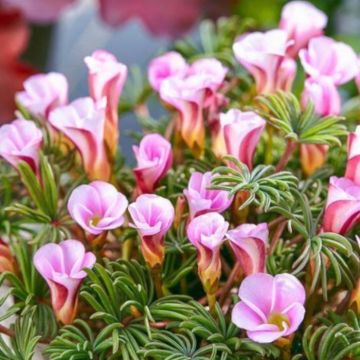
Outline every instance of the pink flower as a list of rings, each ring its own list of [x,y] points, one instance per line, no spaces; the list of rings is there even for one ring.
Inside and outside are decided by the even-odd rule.
[[[290,46],[287,52],[291,57],[296,57],[300,49],[305,48],[311,38],[319,36],[323,34],[323,30],[326,26],[328,20],[326,15],[309,2],[303,1],[292,1],[283,6],[279,28],[286,31],[288,34],[288,38],[293,40],[294,44]]]
[[[119,99],[127,77],[127,66],[117,61],[116,57],[112,54],[104,50],[96,50],[92,55],[85,58],[85,62],[89,70],[89,84],[90,94],[94,101],[99,101],[105,97],[106,99],[106,111],[105,134],[105,141],[112,154],[115,154],[118,144],[119,131],[118,126],[118,107]]]
[[[43,23],[48,23],[56,20],[64,10],[75,2],[75,0],[24,0],[3,0],[5,5],[18,8],[23,12],[25,16],[29,21],[42,24]]]
[[[146,261],[151,268],[160,267],[163,263],[165,254],[164,239],[165,235],[172,225],[174,218],[174,208],[170,201],[157,195],[149,194],[145,194],[139,196],[134,203],[130,204],[128,209],[130,213],[133,223],[129,226],[136,228],[141,238],[141,245],[142,253]]]
[[[235,305],[232,312],[232,322],[240,328],[246,330],[248,337],[252,340],[259,343],[269,343],[281,337],[290,335],[295,332],[303,320],[305,312],[304,304],[306,296],[304,287],[298,279],[290,274],[281,274],[273,276],[263,273],[257,273],[246,277],[241,284],[239,291],[240,302]]]
[[[360,186],[360,126],[357,126],[355,132],[350,133],[348,137],[348,142],[347,147],[348,157],[345,175],[345,177],[351,180],[355,183]]]
[[[37,270],[46,281],[50,289],[52,306],[58,320],[65,324],[71,324],[76,315],[78,299],[78,294],[82,281],[86,276],[85,268],[92,268],[96,261],[95,255],[90,252],[86,252],[82,243],[76,240],[67,240],[57,244],[47,244],[38,249],[34,256],[34,264]]]
[[[121,193],[111,184],[101,181],[95,181],[87,185],[81,185],[74,189],[70,196],[68,203],[68,210],[71,216],[83,229],[92,234],[98,235],[105,231],[115,229],[121,226],[124,221],[124,214],[128,206],[128,202],[125,196]]]
[[[221,274],[221,269],[220,248],[225,239],[225,235],[229,225],[219,213],[211,212],[199,216],[192,220],[187,227],[187,235],[192,244],[195,246],[198,252],[198,272],[205,291],[209,294],[215,294]]]
[[[192,219],[197,216],[210,212],[222,212],[229,208],[234,197],[229,197],[228,192],[219,190],[209,190],[213,176],[211,172],[207,172],[203,174],[199,172],[193,172],[190,178],[188,186],[184,191],[184,195],[186,196],[189,206],[191,220]]]
[[[359,69],[358,67],[357,56],[350,46],[327,37],[322,36],[320,37],[314,38],[309,41],[308,49],[304,49],[299,52],[300,59],[306,73],[312,78],[327,77],[336,85],[342,85],[355,77],[358,73]]]
[[[277,90],[290,90],[292,82],[295,76],[296,68],[296,63],[291,59],[286,59],[286,63],[283,64],[288,46],[293,42],[288,40],[288,36],[286,32],[278,29],[264,32],[254,32],[240,36],[233,45],[233,49],[236,58],[255,79],[258,94],[259,93],[266,93],[273,92]]]
[[[133,148],[137,162],[137,166],[134,170],[134,172],[139,190],[143,193],[152,193],[158,183],[166,174],[172,165],[173,155],[171,145],[165,138],[158,134],[148,134],[142,138],[139,146],[134,146]]]
[[[228,70],[227,68],[223,66],[221,62],[213,58],[204,58],[196,61],[192,63],[188,71],[188,76],[197,76],[199,77],[203,76],[204,86],[207,90],[208,88],[210,102],[213,100],[212,95],[216,94],[216,91],[220,88],[224,81]]]
[[[39,155],[39,151],[42,145],[43,139],[42,133],[32,121],[18,119],[9,124],[6,124],[0,127],[0,138],[2,139],[0,142],[0,155],[13,166],[16,168],[19,162],[24,161],[32,168],[35,173],[38,173]]]
[[[149,82],[151,86],[154,90],[159,91],[162,82],[166,79],[173,76],[178,76],[183,77],[187,72],[189,67],[182,55],[174,51],[172,51],[160,56],[155,58],[150,62],[148,70],[148,76]]]
[[[69,105],[60,107],[51,112],[49,119],[50,123],[57,129],[64,133],[74,144],[80,152],[83,161],[83,165],[87,174],[91,180],[108,180],[110,176],[110,165],[107,157],[104,139],[104,133],[105,111],[104,107],[102,103],[96,103],[90,98],[82,98],[73,102]]]
[[[308,78],[305,82],[304,90],[302,94],[302,104],[304,108],[310,100],[313,103],[315,108],[315,112],[321,116],[337,115],[340,114],[341,108],[341,103],[340,94],[330,78],[326,77],[320,77],[316,79]],[[300,147],[300,159],[303,171],[308,177],[312,174],[325,163],[328,150],[328,146],[320,144],[302,144]]]
[[[346,178],[340,178],[332,176],[330,180],[327,202],[326,204],[323,222],[323,230],[326,232],[332,232],[344,235],[360,220],[360,186],[356,184],[352,181]]]
[[[49,113],[54,109],[67,103],[68,91],[68,84],[66,78],[61,73],[50,73],[46,74],[36,74],[27,79],[24,83],[24,91],[18,92],[16,95],[16,101],[23,107],[33,115],[48,119]]]
[[[248,112],[243,112],[237,109],[231,109],[226,113],[222,113],[220,116],[220,121],[223,133],[225,145],[226,145],[226,153],[232,155],[245,164],[251,169],[253,158],[256,148],[266,124],[266,121],[255,113],[250,111]]]
[[[177,126],[181,135],[187,146],[191,149],[195,156],[201,156],[203,152],[205,144],[205,127],[203,114],[203,110],[207,107],[211,106],[212,102],[216,100],[215,92],[219,89],[223,82],[227,70],[224,68],[220,62],[214,59],[202,59],[192,65],[186,77],[180,77],[178,76],[170,77],[162,81],[160,89],[160,98],[164,101],[175,107],[179,114]]]
[[[341,102],[340,95],[336,87],[333,83],[330,78],[326,77],[321,77],[316,79],[310,78],[305,81],[304,90],[302,94],[302,104],[305,106],[310,101],[314,104],[316,113],[322,116],[335,115],[340,114],[341,108]]]
[[[233,250],[237,259],[246,275],[249,275],[254,273],[265,272],[266,268],[265,269],[266,248],[268,241],[269,231],[266,223],[256,225],[254,224],[243,224],[232,230],[228,231],[227,235],[226,235],[230,242],[231,247]]]

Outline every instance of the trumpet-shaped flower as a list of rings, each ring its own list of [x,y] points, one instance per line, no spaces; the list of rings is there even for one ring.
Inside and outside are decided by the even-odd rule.
[[[205,291],[209,294],[215,294],[221,274],[221,269],[220,248],[225,239],[225,235],[228,229],[229,224],[225,220],[219,213],[211,212],[199,216],[193,219],[189,224],[187,228],[187,235],[192,244],[196,247],[198,254],[198,272]]]
[[[101,181],[95,181],[87,185],[81,185],[74,189],[69,198],[68,205],[68,209],[71,216],[84,230],[91,234],[98,235],[105,231],[115,229],[121,226],[124,221],[124,214],[128,206],[128,202],[125,196],[121,193],[111,184]]]
[[[205,108],[209,107],[216,98],[215,94],[222,84],[224,80],[227,69],[218,61],[214,59],[202,59],[192,65],[189,70],[187,76],[175,76],[169,77],[162,81],[160,88],[160,95],[161,99],[174,107],[178,112],[178,117],[177,128],[183,140],[196,156],[201,156],[203,152],[205,144],[205,131],[204,116],[203,112]]]
[[[338,115],[341,109],[341,103],[340,94],[330,78],[326,77],[320,77],[316,79],[308,78],[305,82],[304,90],[302,94],[302,103],[304,108],[310,100],[314,104],[315,112],[321,116]],[[300,160],[304,173],[309,176],[312,174],[325,163],[328,150],[328,146],[321,144],[302,144],[300,147]]]
[[[226,113],[222,113],[220,116],[220,121],[223,133],[225,145],[226,145],[226,153],[232,155],[239,160],[247,165],[251,169],[254,154],[258,143],[267,122],[255,113],[250,111],[248,112],[243,112],[237,109],[231,109]]]
[[[41,118],[48,119],[50,112],[60,106],[66,105],[68,97],[68,85],[67,80],[63,74],[53,72],[46,74],[37,74],[30,77],[24,82],[24,91],[18,92],[16,95],[16,101],[29,112],[33,115]]]
[[[110,164],[107,156],[104,138],[105,109],[102,102],[97,104],[90,98],[81,98],[66,106],[60,107],[51,112],[49,120],[54,127],[65,134],[74,144],[80,153],[82,158],[84,168],[88,176],[92,180],[108,180],[110,175]]]
[[[341,85],[356,77],[359,71],[357,56],[351,47],[345,43],[339,42],[324,36],[310,39],[308,48],[300,51],[299,54],[301,61],[306,73],[312,78],[327,77],[336,85]]]
[[[172,225],[174,218],[174,208],[170,201],[162,197],[151,194],[145,194],[139,196],[134,203],[130,204],[128,209],[132,219],[132,224],[129,225],[137,230],[141,238],[141,245],[142,253],[146,261],[151,268],[160,267],[163,263],[165,254],[164,241],[165,235]]]
[[[164,80],[170,77],[177,76],[181,77],[186,75],[189,67],[182,55],[174,51],[172,51],[160,56],[155,58],[150,62],[148,70],[148,76],[149,82],[151,86],[154,90],[159,91],[162,83]]]
[[[255,32],[243,35],[238,38],[233,45],[233,49],[236,58],[254,78],[256,83],[257,93],[266,93],[273,92],[277,90],[290,90],[296,71],[296,64],[292,58],[285,59],[287,48],[294,42],[288,39],[288,35],[286,31],[277,29],[264,32]]]
[[[203,174],[199,172],[193,172],[190,178],[188,186],[184,191],[184,195],[186,196],[188,202],[190,213],[190,217],[191,219],[202,214],[210,212],[222,212],[229,208],[234,197],[229,197],[228,192],[220,190],[210,189],[213,176],[211,172],[207,172]]]
[[[26,161],[36,174],[38,170],[39,158],[39,151],[41,147],[43,139],[42,133],[32,121],[18,119],[9,124],[6,124],[0,127],[0,138],[2,139],[0,142],[0,155],[13,166],[16,168],[19,162]]]
[[[108,148],[112,154],[115,154],[118,144],[119,133],[118,124],[118,107],[119,99],[127,77],[127,67],[118,61],[114,55],[104,50],[96,50],[92,55],[85,58],[85,62],[89,70],[88,80],[89,84],[90,94],[94,101],[99,101],[106,97],[106,110],[105,133],[105,141]]]
[[[148,134],[142,138],[139,146],[134,146],[133,148],[137,162],[137,166],[134,170],[134,172],[137,182],[138,189],[143,193],[152,193],[158,183],[166,174],[172,165],[173,156],[170,142],[160,135],[158,134]]]
[[[323,230],[327,232],[332,232],[344,235],[360,220],[360,186],[356,184],[352,181],[346,178],[338,178],[334,176],[330,178],[330,182],[327,201],[324,214],[323,225]]]
[[[58,320],[65,324],[71,324],[76,315],[78,300],[78,293],[82,282],[86,275],[85,268],[92,268],[96,261],[95,255],[90,252],[86,252],[82,243],[76,240],[67,240],[57,244],[47,244],[41,247],[34,255],[34,265],[38,271],[47,283],[50,289],[52,306]]]
[[[294,41],[293,45],[290,46],[287,52],[291,57],[296,57],[300,49],[305,48],[311,38],[319,36],[323,34],[323,30],[326,26],[328,20],[326,15],[309,2],[305,1],[292,1],[283,6],[279,28],[285,30],[288,34],[288,38]]]
[[[299,280],[291,274],[281,274],[273,276],[263,273],[257,273],[246,277],[241,284],[239,291],[240,302],[235,305],[232,312],[232,322],[240,328],[246,330],[247,336],[255,342],[264,343],[269,343],[281,337],[290,335],[295,332],[303,320],[305,312],[304,304],[305,300],[305,289]]]
[[[263,223],[258,225],[252,224],[243,224],[229,231],[226,236],[229,240],[237,260],[246,275],[249,275],[254,273],[265,272],[266,247],[268,240],[269,233],[267,223]]]

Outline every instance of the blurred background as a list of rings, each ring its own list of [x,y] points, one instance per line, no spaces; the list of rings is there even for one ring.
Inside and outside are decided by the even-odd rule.
[[[173,40],[184,36],[197,37],[197,26],[202,19],[216,19],[222,16],[236,14],[243,18],[253,18],[256,28],[264,29],[277,26],[282,6],[288,1],[282,0],[0,0],[0,122],[12,121],[14,106],[13,98],[15,92],[21,89],[23,80],[32,73],[39,72],[57,71],[65,74],[70,83],[70,99],[88,94],[87,85],[87,71],[82,59],[98,48],[106,49],[114,53],[120,61],[128,65],[137,65],[145,70],[150,59],[171,45]],[[315,0],[310,2],[327,13],[329,21],[326,33],[352,45],[356,51],[360,53],[360,0]],[[121,120],[125,129],[134,128],[134,122],[130,114]]]

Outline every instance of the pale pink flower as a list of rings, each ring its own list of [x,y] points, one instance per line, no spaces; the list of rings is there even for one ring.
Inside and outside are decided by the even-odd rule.
[[[330,78],[326,77],[322,77],[315,79],[309,78],[305,81],[304,90],[302,94],[302,103],[304,107],[310,100],[314,105],[316,113],[322,116],[335,115],[339,115],[341,110],[341,100],[340,95],[336,87]]]
[[[67,240],[57,244],[47,244],[38,249],[34,256],[34,264],[37,270],[46,281],[50,289],[52,306],[58,320],[65,324],[71,324],[76,316],[78,300],[78,294],[82,281],[87,275],[84,269],[93,267],[96,261],[95,255],[90,252],[86,252],[82,243],[76,240]]]
[[[229,239],[231,247],[235,254],[237,261],[240,265],[246,276],[254,273],[265,272],[266,268],[265,266],[266,254],[266,248],[268,241],[269,232],[267,223],[257,224],[243,224],[234,229],[228,231],[226,237]]]
[[[108,180],[110,176],[110,164],[107,156],[104,139],[105,108],[103,103],[96,103],[90,98],[81,98],[66,106],[60,107],[52,111],[49,118],[50,123],[58,130],[64,133],[74,144],[79,151],[83,161],[83,165],[90,180]]]
[[[252,170],[253,159],[256,148],[266,124],[266,121],[254,112],[243,112],[237,109],[231,109],[226,113],[220,114],[220,121],[223,133],[226,150],[223,151],[224,154],[230,154],[245,164]]]
[[[293,333],[297,330],[304,318],[305,310],[304,305],[306,297],[304,287],[297,278],[290,274],[281,274],[273,276],[263,273],[258,273],[248,276],[243,280],[239,289],[239,296],[241,301],[234,306],[232,313],[232,322],[240,328],[246,330],[248,337],[252,340],[259,343],[270,343],[281,337],[287,336]]]
[[[121,193],[111,184],[101,181],[95,181],[87,185],[81,185],[74,189],[69,198],[68,203],[68,210],[72,218],[85,230],[91,234],[98,235],[105,231],[115,229],[121,226],[124,222],[124,214],[128,206],[128,202],[125,196]]]
[[[315,112],[321,116],[339,115],[341,110],[341,101],[340,94],[330,78],[326,77],[320,77],[316,79],[308,78],[305,82],[304,90],[302,94],[302,104],[304,108],[310,100],[314,105]],[[320,144],[302,144],[300,147],[300,160],[304,173],[309,176],[312,174],[325,163],[328,150],[328,146]]]
[[[154,192],[156,186],[162,178],[166,175],[172,164],[173,157],[171,145],[165,138],[158,134],[147,134],[142,139],[139,146],[134,146],[133,148],[137,162],[137,166],[134,170],[138,188],[143,193],[150,193]]]
[[[314,38],[309,41],[308,49],[304,49],[299,52],[300,59],[306,73],[312,78],[327,77],[336,85],[341,85],[353,79],[359,72],[357,56],[351,47],[344,43],[336,41],[328,37],[322,36],[320,37]]]
[[[220,248],[225,239],[225,235],[228,229],[229,225],[221,215],[215,212],[211,212],[199,216],[193,219],[189,224],[187,228],[187,235],[192,244],[196,247],[198,254],[198,272],[204,288],[208,294],[215,294],[221,274],[221,269]]]
[[[189,68],[189,67],[182,55],[175,51],[171,51],[153,59],[150,63],[148,69],[148,76],[149,82],[151,86],[154,90],[159,91],[163,80],[173,76],[185,76]]]
[[[0,127],[0,138],[2,139],[0,142],[0,155],[13,166],[16,168],[20,161],[25,161],[32,168],[35,173],[38,173],[39,157],[39,153],[43,140],[43,136],[41,130],[37,128],[35,124],[31,121],[20,119],[18,119],[9,124],[6,124]]]
[[[16,101],[24,108],[33,115],[44,119],[48,119],[49,113],[54,109],[60,106],[67,104],[68,94],[68,85],[67,80],[64,75],[52,72],[54,73],[42,74],[37,74],[30,77],[24,82],[24,91],[18,92],[16,95]]]
[[[345,175],[345,177],[351,180],[355,183],[360,186],[360,126],[357,126],[355,132],[351,132],[348,136],[348,142],[347,147],[348,157]]]
[[[203,152],[205,144],[205,131],[204,116],[203,112],[205,108],[210,107],[213,101],[216,101],[216,92],[223,83],[227,70],[220,62],[215,59],[202,59],[192,65],[186,77],[175,76],[170,77],[162,81],[160,88],[160,95],[161,99],[174,107],[178,112],[178,120],[177,127],[184,141],[196,156],[200,156]]]
[[[118,124],[118,109],[119,99],[123,89],[127,76],[127,66],[119,62],[114,55],[104,50],[96,50],[92,55],[85,58],[85,62],[89,70],[89,74],[88,78],[90,94],[94,101],[99,101],[106,97],[106,111],[105,134],[105,141],[112,154],[115,154],[118,146],[119,131]]]
[[[326,204],[323,221],[323,230],[326,232],[332,232],[344,235],[360,220],[360,186],[354,183],[353,181],[346,178],[340,178],[333,176],[330,179],[327,202]]]
[[[192,63],[188,70],[188,76],[203,76],[204,86],[206,88],[209,90],[209,96],[211,102],[212,100],[212,95],[220,88],[224,81],[228,70],[221,62],[213,58],[204,58],[196,61]]]
[[[296,57],[300,49],[305,48],[311,38],[319,36],[323,34],[323,30],[326,26],[328,20],[326,14],[318,9],[308,1],[292,1],[283,6],[279,28],[285,30],[288,34],[288,38],[293,40],[294,44],[288,48],[287,52],[291,57]]]
[[[236,58],[254,78],[256,83],[257,93],[267,93],[279,90],[290,90],[291,85],[295,76],[296,68],[296,63],[291,59],[287,59],[284,64],[287,49],[292,43],[288,38],[286,31],[277,29],[264,32],[255,32],[242,35],[236,40],[233,46],[233,50]]]
[[[151,194],[145,194],[139,196],[134,203],[130,204],[128,209],[132,219],[132,224],[129,225],[137,230],[141,238],[141,247],[144,258],[151,268],[162,266],[165,256],[164,237],[172,225],[174,218],[174,208],[170,201],[162,197]]]
[[[221,213],[230,207],[233,197],[229,197],[229,193],[226,191],[210,189],[213,176],[211,172],[202,173],[198,172],[193,172],[190,178],[188,186],[184,191],[184,195],[186,196],[188,202],[190,213],[190,217],[191,219],[197,216],[210,212],[217,212]]]

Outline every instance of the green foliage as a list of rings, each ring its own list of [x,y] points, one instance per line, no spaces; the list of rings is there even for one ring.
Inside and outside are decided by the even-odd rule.
[[[303,345],[305,356],[297,355],[292,360],[300,360],[304,359],[311,360],[326,360],[330,359],[335,360],[356,359],[360,359],[360,317],[350,311],[345,318],[335,323],[330,323],[317,327],[310,325],[306,330],[303,337]]]
[[[229,191],[229,197],[239,192],[244,192],[248,193],[248,199],[241,205],[240,210],[253,203],[257,206],[264,209],[267,212],[272,204],[277,204],[281,202],[293,202],[293,196],[291,190],[296,187],[298,179],[292,173],[284,171],[278,172],[274,172],[274,167],[269,165],[259,165],[250,172],[247,166],[232,156],[225,156],[223,160],[227,160],[236,166],[236,169],[225,166],[221,166],[214,169],[213,172],[216,176],[212,179],[212,188],[222,190]]]
[[[243,20],[236,16],[225,19],[220,19],[215,23],[208,20],[204,20],[199,27],[200,43],[195,42],[191,37],[182,40],[178,40],[175,44],[175,49],[181,53],[187,58],[194,60],[200,57],[213,57],[217,58],[221,61],[230,66],[235,64],[235,63],[232,51],[232,45],[236,37],[247,30],[252,25],[252,21],[247,19]]]
[[[31,312],[25,315],[18,318],[15,324],[13,332],[14,332],[14,336],[10,340],[10,344],[7,344],[3,336],[0,336],[0,360],[31,360],[35,351],[35,348],[40,338],[39,336],[36,336],[36,329],[33,325],[32,319]]]
[[[314,111],[314,106],[310,101],[303,112],[298,99],[292,93],[278,92],[274,94],[264,95],[258,97],[259,106],[258,111],[261,116],[266,119],[269,124],[283,133],[286,139],[295,141],[304,144],[319,144],[336,145],[341,146],[341,142],[338,138],[347,134],[346,125],[338,123],[345,119],[338,116],[329,116],[322,118],[316,115]]]

